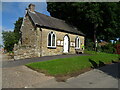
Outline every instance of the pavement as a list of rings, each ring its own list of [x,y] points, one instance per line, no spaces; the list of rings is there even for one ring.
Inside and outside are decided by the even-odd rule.
[[[50,76],[45,76],[45,74],[36,72],[37,71],[32,70],[24,65],[24,63],[28,63],[28,61],[23,60],[23,63],[21,59],[21,64],[14,65],[17,64],[12,61],[7,60],[7,56],[3,55],[3,62],[6,62],[3,64],[2,71],[2,88],[118,88],[118,84],[120,76],[119,71],[120,63],[117,63],[105,66],[98,69],[94,69],[90,71],[84,73],[76,77],[69,78],[66,82],[57,82],[54,77]],[[19,62],[20,64],[20,61],[14,61],[18,63]],[[12,62],[15,64],[11,64]],[[31,59],[30,63],[32,61]],[[40,62],[40,57],[39,60]],[[10,61],[11,63],[9,63]],[[8,67],[6,66],[8,65]],[[43,61],[43,58],[42,59]],[[8,61],[8,64],[7,63]]]

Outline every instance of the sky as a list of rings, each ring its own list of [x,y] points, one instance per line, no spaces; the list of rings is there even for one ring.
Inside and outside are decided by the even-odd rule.
[[[25,11],[25,10],[28,6],[30,3],[35,4],[35,10],[43,14],[45,14],[49,16],[50,16],[49,12],[47,10],[47,6],[46,2],[2,2],[2,10],[0,7],[0,13],[2,13],[2,25],[0,21],[0,44],[4,44],[2,42],[2,34],[1,36],[2,30],[7,31],[13,31],[14,29],[14,24],[16,20],[18,20],[19,17],[24,17]],[[0,5],[1,7],[1,3]]]

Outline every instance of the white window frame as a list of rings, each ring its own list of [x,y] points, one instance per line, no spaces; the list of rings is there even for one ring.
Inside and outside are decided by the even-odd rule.
[[[51,32],[48,33],[47,38],[47,47],[50,48],[56,48],[56,34],[55,33],[51,31]],[[52,39],[53,35],[55,35],[55,46],[52,46],[52,43],[53,39],[52,41],[53,37]],[[49,38],[49,33],[51,36],[51,45],[50,46],[48,45],[49,41],[48,42]]]
[[[75,48],[76,49],[80,49],[80,38],[77,36],[75,39],[75,45],[76,43]],[[78,44],[78,42],[79,43],[79,47]],[[79,39],[79,42],[78,41]]]

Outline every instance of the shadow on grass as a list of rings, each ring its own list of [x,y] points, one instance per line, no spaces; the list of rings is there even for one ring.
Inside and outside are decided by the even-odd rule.
[[[103,64],[105,63],[101,61],[100,60],[98,65],[94,60],[90,59],[89,58],[89,62],[92,64],[91,68],[97,68],[105,66],[107,64]]]
[[[91,68],[98,68],[98,64],[94,61],[91,59],[89,59],[89,61],[92,65]]]
[[[112,63],[114,64],[107,65],[103,62],[101,61],[100,60],[98,65],[95,61],[94,61],[91,59],[89,59],[89,62],[93,65],[91,67],[102,71],[107,74],[115,78],[120,78],[120,70],[119,72],[120,68],[120,62],[116,62],[112,60]],[[103,66],[104,66],[104,67],[103,68]]]
[[[116,61],[112,60],[112,63],[119,63]]]
[[[99,67],[102,67],[106,65],[106,64],[103,63],[105,62],[99,61]]]

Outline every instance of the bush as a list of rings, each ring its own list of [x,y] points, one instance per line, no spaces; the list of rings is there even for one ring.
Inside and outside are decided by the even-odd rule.
[[[115,48],[115,44],[112,44],[110,43],[104,46],[101,46],[101,50],[102,52],[111,53],[115,53],[116,49]]]
[[[94,42],[93,42],[89,39],[87,39],[86,42],[85,49],[89,51],[93,51],[94,49]]]
[[[109,43],[103,46],[100,46],[98,43],[97,48],[97,52],[101,52],[110,53],[114,54],[112,53],[116,53],[116,44],[120,44],[120,42],[118,40],[117,42],[113,44],[111,43]],[[85,49],[89,51],[94,51],[94,42],[90,41],[92,40],[87,39],[86,42]]]
[[[120,60],[120,55],[118,55],[118,60]]]

